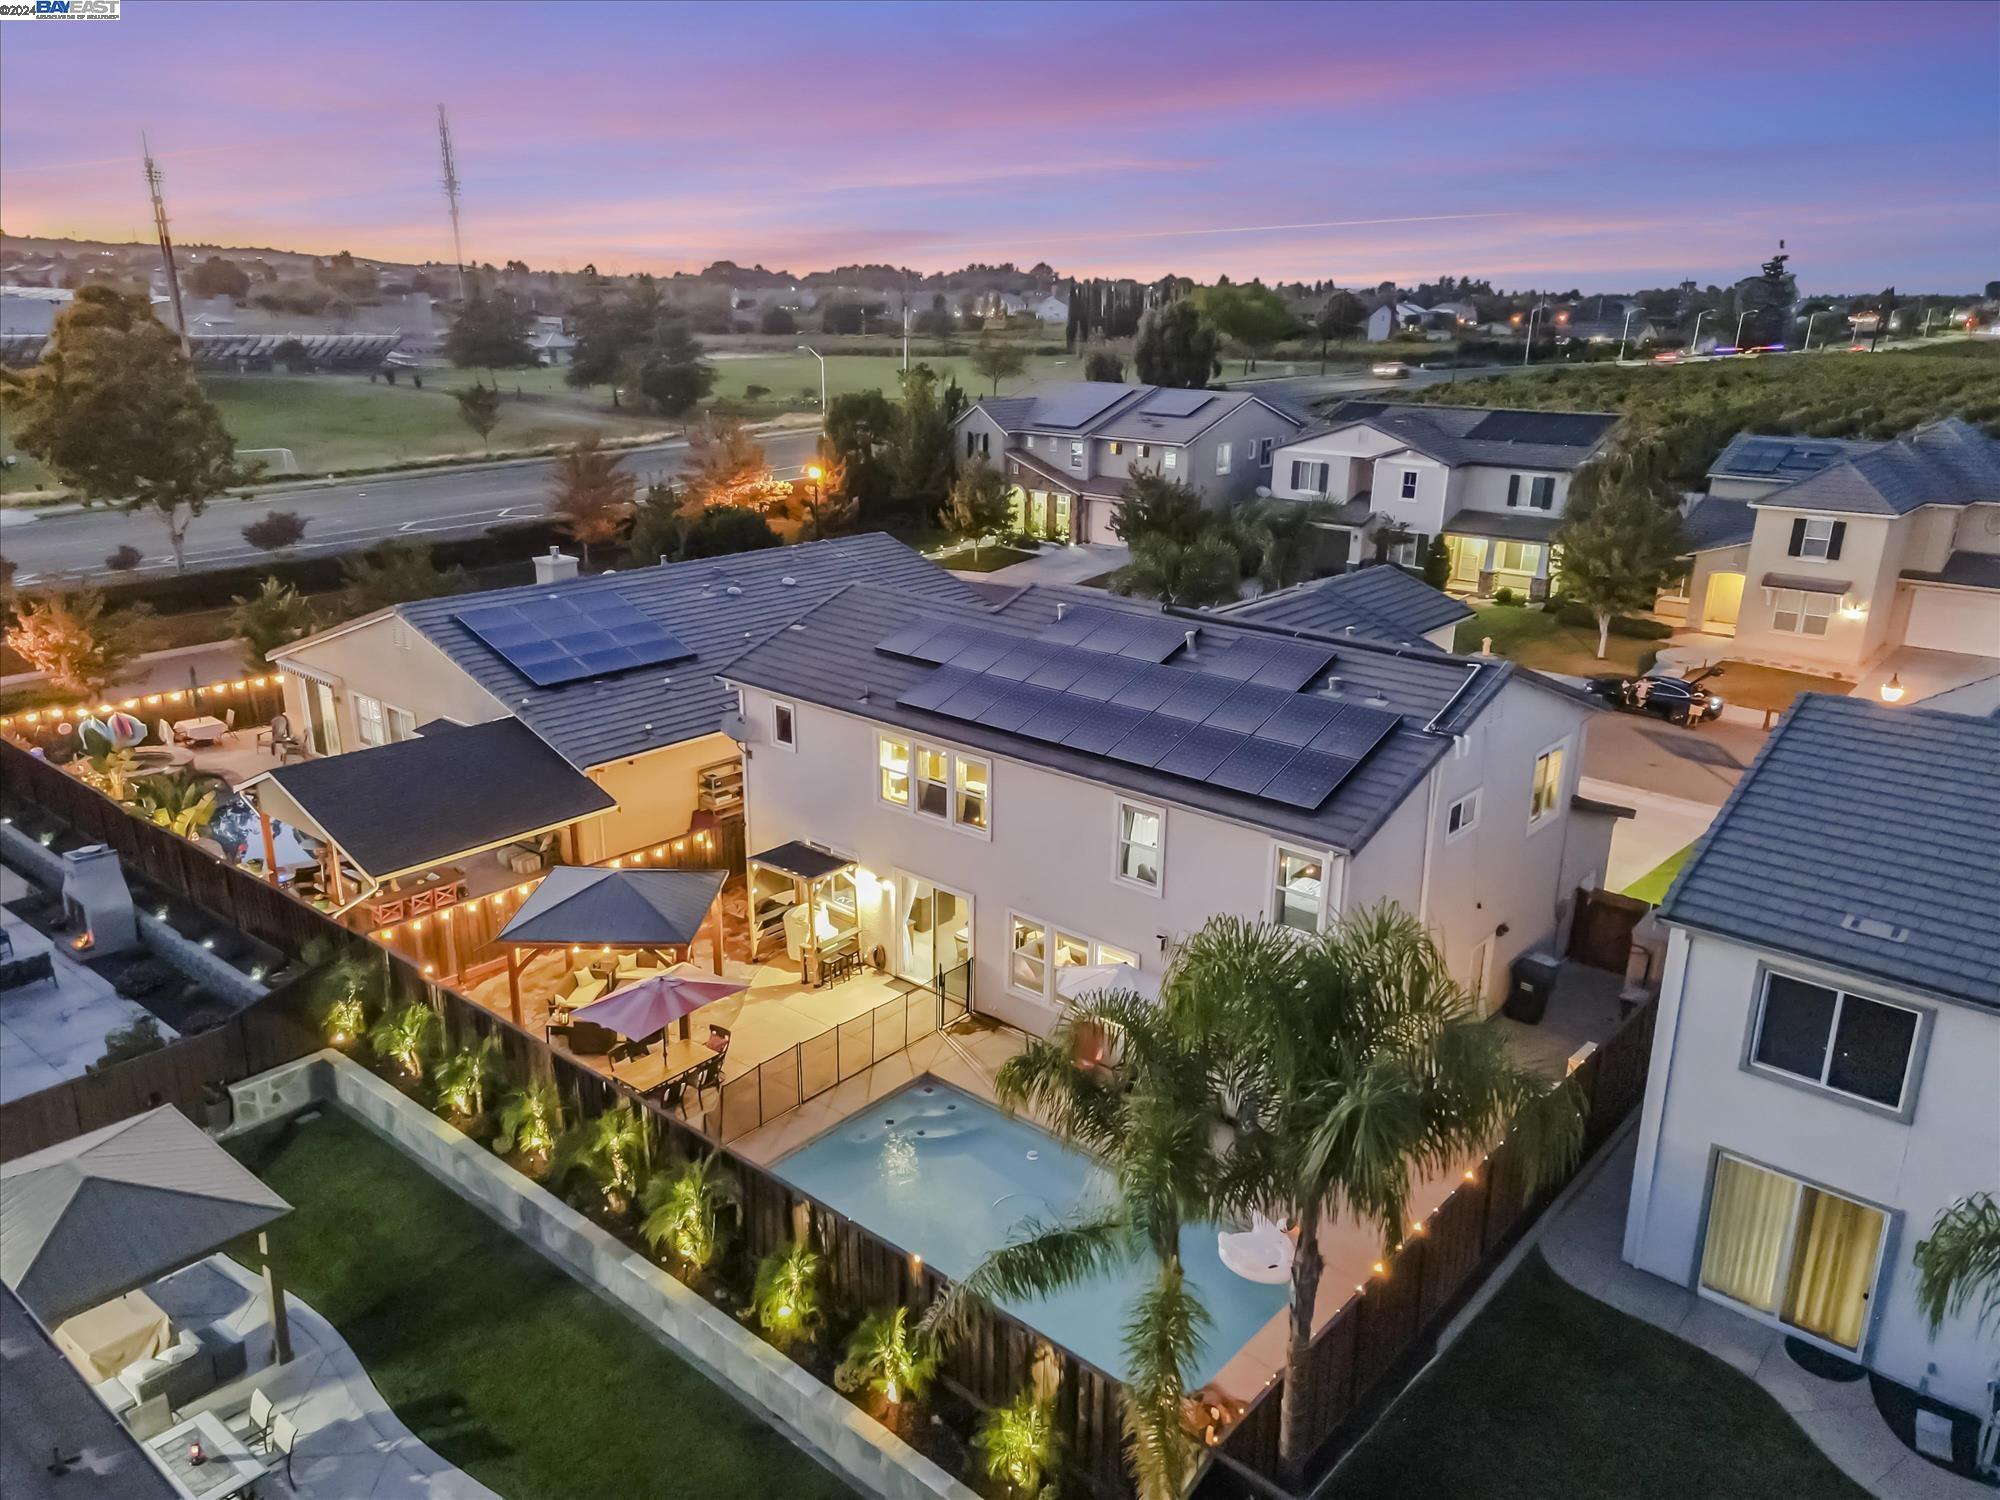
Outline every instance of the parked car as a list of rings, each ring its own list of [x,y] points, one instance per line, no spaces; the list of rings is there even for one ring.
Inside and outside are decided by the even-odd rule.
[[[1687,679],[1663,672],[1637,676],[1603,675],[1589,680],[1588,690],[1611,707],[1626,711],[1652,714],[1691,728],[1719,718],[1725,703],[1722,695],[1704,685],[1722,674],[1722,667],[1710,667]]]
[[[1410,372],[1408,365],[1399,361],[1387,361],[1371,365],[1371,374],[1378,378],[1395,380],[1407,378]]]

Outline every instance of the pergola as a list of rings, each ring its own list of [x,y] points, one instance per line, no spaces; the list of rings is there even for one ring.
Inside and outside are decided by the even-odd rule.
[[[609,869],[601,867],[559,866],[552,868],[496,938],[506,946],[510,1010],[515,1025],[524,1025],[520,984],[523,950],[670,950],[682,961],[691,960],[693,947],[705,930],[712,936],[715,974],[723,971],[723,936],[719,900],[728,872],[714,869],[676,870]]]

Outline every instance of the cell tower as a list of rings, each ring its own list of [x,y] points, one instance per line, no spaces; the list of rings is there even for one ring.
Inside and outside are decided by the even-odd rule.
[[[449,125],[445,108],[441,103],[438,107],[438,129],[443,173],[442,182],[447,200],[453,235],[458,297],[461,302],[465,299],[465,279],[460,233],[459,188]]]
[[[142,132],[142,152],[144,160],[144,172],[152,204],[156,231],[175,329],[180,338],[184,353],[192,358],[176,264],[162,190],[162,175],[150,153],[149,143]]]

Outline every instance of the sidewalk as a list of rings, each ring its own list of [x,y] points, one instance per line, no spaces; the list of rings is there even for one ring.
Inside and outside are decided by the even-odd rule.
[[[1033,584],[1076,584],[1124,566],[1129,560],[1129,551],[1124,545],[1104,544],[1085,544],[1064,546],[1045,546],[1032,558],[987,573],[964,575],[970,578],[1015,587]]]
[[[1539,1243],[1548,1264],[1572,1286],[1621,1311],[1675,1334],[1751,1377],[1784,1408],[1820,1449],[1847,1475],[1882,1500],[1993,1500],[1994,1490],[1938,1467],[1912,1451],[1893,1434],[1877,1410],[1868,1379],[1837,1383],[1808,1374],[1785,1353],[1783,1334],[1672,1283],[1627,1265],[1621,1256],[1627,1202],[1636,1153],[1637,1130],[1628,1128],[1622,1139],[1605,1153],[1570,1199],[1550,1212]]]

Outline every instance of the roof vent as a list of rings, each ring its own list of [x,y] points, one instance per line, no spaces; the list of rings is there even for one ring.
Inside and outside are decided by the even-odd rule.
[[[642,730],[651,733],[654,729],[654,724],[651,722],[642,723]]]
[[[1353,624],[1349,624],[1344,627],[1344,633],[1349,636],[1353,636],[1357,634],[1357,627]]]
[[[1389,702],[1388,698],[1378,688],[1364,700],[1368,705],[1379,707],[1386,707]]]
[[[742,592],[741,587],[732,583],[726,586],[724,590],[725,595],[731,597],[736,597],[741,595]]]
[[[789,630],[795,632],[803,632],[806,628],[802,622],[794,622],[788,626]]]
[[[1909,929],[1884,921],[1849,913],[1842,917],[1841,926],[1846,931],[1899,944],[1907,942],[1909,935]]]
[[[788,587],[794,587],[797,583],[797,579],[791,575],[785,575],[781,577],[781,585]]]
[[[1195,652],[1198,633],[1198,629],[1189,629],[1184,632],[1185,649],[1191,654]]]
[[[1343,680],[1339,675],[1331,674],[1325,680],[1325,690],[1328,694],[1339,695],[1343,690]]]
[[[858,701],[865,704],[869,702],[870,696],[870,688],[865,684],[861,687],[858,697]]]
[[[1064,619],[1067,607],[1066,602],[1058,602],[1055,606],[1055,618],[1058,622]]]

